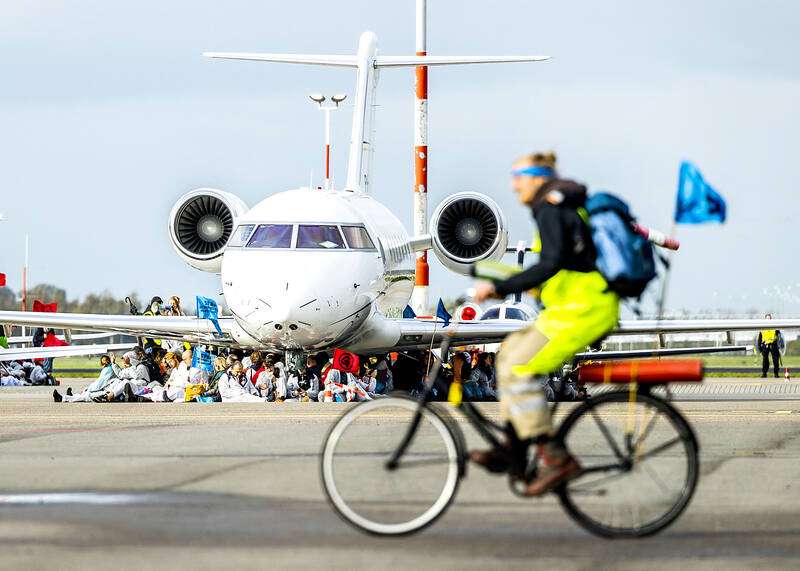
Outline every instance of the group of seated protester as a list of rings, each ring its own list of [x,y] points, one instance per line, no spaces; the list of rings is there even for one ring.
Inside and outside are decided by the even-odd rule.
[[[163,347],[134,348],[119,359],[111,353],[100,358],[101,371],[98,378],[76,395],[69,387],[64,395],[53,390],[54,401],[59,402],[280,402],[290,401],[347,402],[371,400],[396,390],[417,394],[423,389],[423,382],[436,361],[431,351],[414,351],[388,356],[355,358],[346,369],[324,352],[309,355],[302,366],[287,366],[278,355],[255,351],[246,356],[239,350],[232,349],[214,358],[209,370],[194,366],[193,349],[174,345],[169,350]],[[461,383],[464,401],[497,401],[494,353],[475,350],[453,352],[437,379],[431,395],[434,400],[446,400],[450,385],[455,382]],[[22,365],[15,364],[13,371],[21,371]],[[14,379],[26,376],[13,372]]]
[[[255,351],[245,358],[238,350],[231,350],[228,355],[214,358],[211,372],[194,366],[193,349],[167,351],[159,347],[137,348],[122,355],[121,363],[114,354],[102,356],[100,360],[101,371],[98,378],[77,395],[69,387],[63,395],[56,389],[52,392],[55,402],[273,402],[296,401],[344,402],[368,400],[392,391],[392,374],[386,359],[368,358],[356,375],[333,366],[327,353],[309,354],[303,367],[287,367],[278,356]]]
[[[60,384],[54,378],[51,372],[46,369],[47,363],[40,359],[33,361],[13,361],[0,363],[0,386],[19,386],[42,385],[55,385]]]
[[[460,383],[462,387],[462,398],[466,401],[497,401],[496,375],[494,366],[495,354],[474,349],[470,351],[454,351],[436,379],[430,395],[433,400],[443,401],[447,399],[450,385],[455,382]],[[413,351],[399,354],[397,359],[392,365],[395,381],[395,389],[418,395],[423,389],[423,382],[435,363],[435,355],[430,351]]]
[[[415,351],[388,356],[359,358],[356,367],[347,368],[337,365],[326,352],[309,355],[302,367],[287,366],[279,356],[255,351],[246,356],[235,348],[213,359],[210,371],[194,366],[193,349],[173,345],[172,350],[159,347],[136,348],[124,354],[120,360],[113,353],[100,358],[101,371],[98,378],[76,395],[70,387],[63,396],[57,389],[53,391],[54,401],[59,402],[282,402],[288,401],[349,402],[371,400],[396,390],[417,394],[423,389],[422,384],[434,362],[434,356],[428,351]],[[497,401],[493,353],[474,350],[453,353],[438,378],[431,397],[437,400],[446,400],[450,384],[457,381],[463,385],[463,399],[473,401]]]

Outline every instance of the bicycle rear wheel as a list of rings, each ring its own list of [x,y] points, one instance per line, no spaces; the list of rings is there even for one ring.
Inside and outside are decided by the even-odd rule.
[[[421,530],[442,515],[455,497],[464,461],[455,437],[445,419],[431,406],[423,408],[419,424],[411,442],[395,468],[389,469],[387,462],[403,440],[419,407],[418,401],[401,397],[389,397],[362,403],[346,411],[332,427],[326,439],[321,456],[321,469],[323,488],[333,508],[346,521],[362,531],[378,535],[404,535]]]
[[[562,505],[574,521],[592,533],[605,537],[641,537],[655,534],[674,522],[687,506],[695,490],[699,474],[698,445],[692,429],[676,409],[663,400],[647,395],[617,391],[601,395],[578,406],[565,420],[559,429],[558,435],[583,468],[582,476],[569,482],[557,490]]]

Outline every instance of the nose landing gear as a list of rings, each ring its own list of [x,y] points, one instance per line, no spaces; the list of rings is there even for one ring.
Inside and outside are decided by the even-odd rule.
[[[305,364],[305,355],[304,351],[296,349],[285,350],[285,363],[288,368],[301,369]]]

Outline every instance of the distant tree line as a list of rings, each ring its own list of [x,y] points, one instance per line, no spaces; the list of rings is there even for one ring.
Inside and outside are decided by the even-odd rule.
[[[129,313],[129,305],[124,301],[107,290],[99,293],[89,293],[81,299],[68,299],[66,290],[50,284],[41,284],[29,289],[27,295],[28,310],[32,309],[33,301],[37,299],[45,303],[57,303],[59,312],[98,314],[113,314],[117,315]],[[21,293],[6,287],[0,287],[0,310],[21,310]],[[138,296],[135,292],[128,295],[142,312],[145,308]]]

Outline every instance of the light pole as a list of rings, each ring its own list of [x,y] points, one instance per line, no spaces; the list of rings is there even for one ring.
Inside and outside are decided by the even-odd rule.
[[[322,105],[326,100],[325,96],[321,94],[312,94],[308,96],[313,102],[317,103],[319,109],[324,112],[325,118],[325,189],[330,191],[330,156],[331,120],[330,115],[331,111],[338,109],[340,103],[346,99],[346,94],[336,94],[330,97],[334,105]]]

